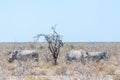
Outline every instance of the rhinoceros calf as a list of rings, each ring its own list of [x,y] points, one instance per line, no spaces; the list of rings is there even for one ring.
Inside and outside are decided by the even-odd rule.
[[[103,60],[107,60],[108,58],[107,53],[101,51],[99,52],[88,52],[87,60],[90,61],[99,61],[103,59]]]
[[[65,57],[67,60],[68,61],[76,60],[79,61],[84,62],[86,57],[88,56],[87,52],[83,50],[69,50],[71,51],[67,52]]]
[[[38,51],[34,50],[24,50],[20,51],[16,50],[12,52],[10,52],[10,56],[9,57],[8,62],[12,63],[14,60],[23,61],[27,60],[28,59],[33,59],[37,61],[38,61],[39,58]]]

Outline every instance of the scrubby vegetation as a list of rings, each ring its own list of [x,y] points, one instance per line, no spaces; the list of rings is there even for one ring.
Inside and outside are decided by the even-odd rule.
[[[41,43],[33,44],[32,42],[30,43],[1,43],[0,46],[0,80],[57,80],[55,79],[60,80],[120,80],[120,43],[65,43],[63,49],[62,47],[58,58],[58,64],[56,65],[51,64],[52,60],[51,56],[46,55],[50,52],[47,46],[49,45],[46,43]],[[80,62],[74,61],[73,61],[69,64],[66,63],[65,54],[68,51],[72,49],[82,49],[86,51],[106,51],[109,56],[109,57],[108,61],[100,60],[102,61],[96,62],[87,62],[85,65]],[[23,50],[25,49],[37,49],[39,52],[39,56],[40,58],[38,63],[31,60],[29,60],[25,62],[22,63],[22,67],[21,65],[20,67],[17,61],[12,62],[14,63],[9,63],[8,60],[9,55],[8,52],[14,50]]]

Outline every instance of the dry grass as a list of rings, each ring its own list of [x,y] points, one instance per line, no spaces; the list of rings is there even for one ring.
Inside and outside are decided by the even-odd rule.
[[[51,61],[47,61],[45,55],[49,52],[47,48],[47,44],[45,43],[39,43],[35,45],[36,44],[30,43],[18,44],[14,44],[10,43],[12,44],[0,44],[0,52],[1,50],[0,57],[0,80],[17,80],[17,77],[19,77],[19,80],[57,80],[96,80],[120,80],[120,43],[65,43],[64,47],[61,50],[58,60],[58,65],[54,66]],[[65,55],[66,52],[70,50],[71,49],[83,49],[87,51],[105,51],[110,56],[108,61],[104,61],[102,60],[99,62],[90,62],[84,65],[79,62],[74,62],[74,61],[69,64],[66,64]],[[24,67],[24,69],[19,70],[20,67],[19,66],[16,60],[14,63],[9,64],[7,60],[9,56],[8,53],[8,52],[13,50],[15,49],[19,50],[30,49],[35,49],[39,50],[40,59],[38,64],[34,62],[30,61],[28,61],[23,65]],[[22,71],[23,70],[22,74],[18,74],[21,73],[18,71]],[[27,64],[26,66],[24,65],[26,64]],[[15,79],[12,78],[14,77]],[[7,76],[9,77],[6,77]],[[22,76],[24,77],[21,77]]]
[[[40,80],[36,78],[37,77],[32,76],[28,76],[23,80]]]

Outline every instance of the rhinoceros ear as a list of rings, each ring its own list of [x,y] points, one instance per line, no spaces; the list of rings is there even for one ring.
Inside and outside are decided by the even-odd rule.
[[[89,55],[87,51],[86,53],[88,55]]]
[[[107,53],[105,52],[103,52],[103,55],[107,55]]]
[[[8,55],[12,54],[10,53],[12,52],[8,52]]]
[[[15,52],[16,56],[18,53],[17,49]]]

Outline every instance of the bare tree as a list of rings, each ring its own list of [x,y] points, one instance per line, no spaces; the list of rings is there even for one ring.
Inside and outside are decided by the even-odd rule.
[[[57,61],[60,50],[61,47],[63,47],[63,43],[60,36],[55,30],[55,27],[57,26],[53,27],[52,26],[53,34],[47,34],[49,35],[43,34],[39,34],[36,36],[34,36],[35,42],[37,42],[40,36],[44,36],[46,40],[48,43],[48,47],[50,51],[52,54],[52,55],[54,62],[55,66],[57,63]]]

